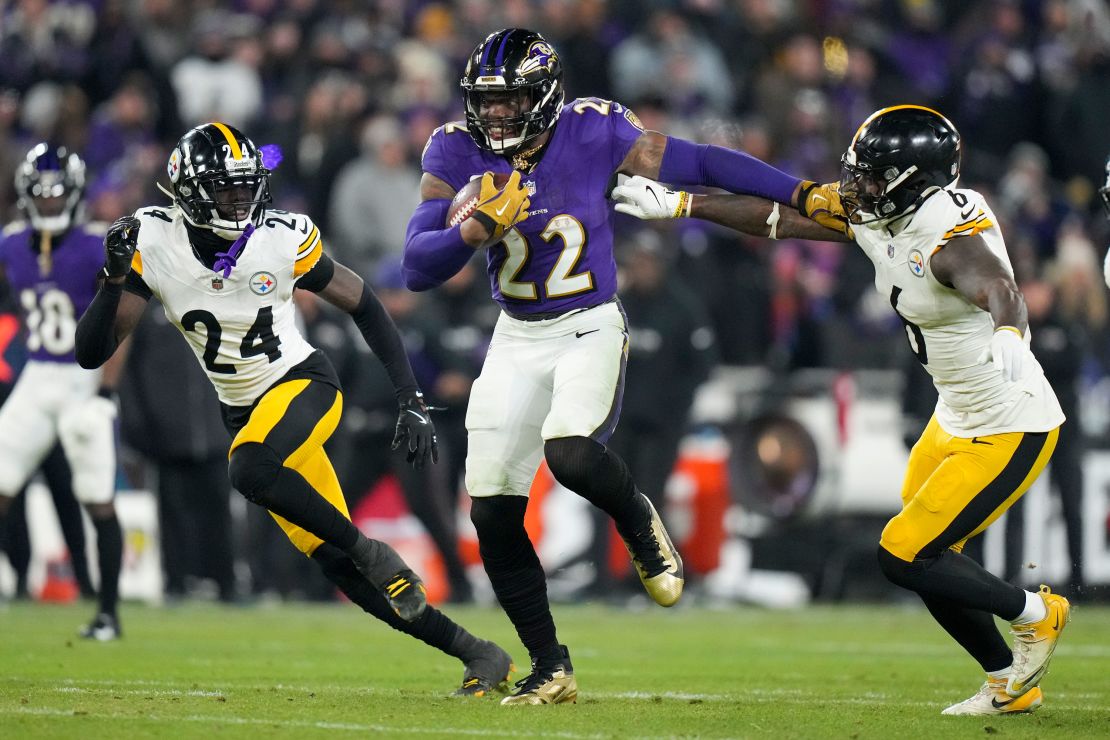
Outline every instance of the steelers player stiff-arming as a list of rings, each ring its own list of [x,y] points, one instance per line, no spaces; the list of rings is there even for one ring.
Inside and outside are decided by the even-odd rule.
[[[492,643],[476,638],[426,603],[422,582],[387,544],[366,538],[352,523],[336,475],[323,447],[341,419],[342,394],[334,369],[323,354],[308,344],[294,324],[293,289],[311,290],[350,315],[394,382],[400,409],[394,446],[407,445],[409,461],[418,466],[437,456],[435,431],[396,329],[374,294],[357,275],[325,255],[319,230],[307,216],[270,209],[269,171],[255,143],[230,126],[212,122],[187,131],[170,155],[167,167],[173,199],[172,206],[143,208],[111,225],[105,240],[104,282],[77,326],[77,360],[85,367],[99,367],[136,325],[152,295],[160,299],[169,320],[180,329],[214,385],[221,403],[225,423],[233,437],[229,453],[229,474],[233,485],[249,500],[267,508],[295,546],[311,558],[349,598],[373,616],[465,662],[463,694],[480,695],[505,682],[510,671],[509,655]]]
[[[96,273],[103,259],[103,228],[83,221],[85,165],[76,153],[41,142],[30,150],[16,172],[15,184],[25,221],[9,225],[0,241],[0,267],[10,289],[17,295],[27,336],[28,361],[0,411],[0,533],[7,529],[5,517],[12,500],[59,441],[71,471],[73,492],[90,516],[96,531],[99,577],[98,614],[80,633],[85,638],[107,641],[121,637],[117,605],[123,546],[122,534],[113,501],[115,486],[114,392],[126,353],[120,352],[100,371],[79,367],[74,355],[76,317],[92,302],[96,289]]]
[[[701,217],[754,235],[854,241],[875,264],[875,285],[903,321],[911,350],[933,378],[940,397],[933,416],[911,453],[902,490],[903,510],[885,526],[878,551],[879,566],[890,581],[918,593],[935,619],[983,667],[988,679],[974,696],[943,710],[951,715],[1027,712],[1043,703],[1040,682],[1071,611],[1068,601],[1044,586],[1035,594],[998,579],[960,551],[968,538],[980,534],[1025,492],[1048,463],[1065,415],[1030,350],[1025,303],[1017,288],[997,219],[979,192],[958,188],[961,146],[958,130],[941,114],[921,106],[903,105],[880,110],[863,122],[842,160],[842,181],[822,187],[808,181],[786,208],[747,196],[689,196],[640,177],[614,188],[618,210],[643,218]],[[995,615],[1011,623],[1014,643],[1012,651],[994,624]],[[817,236],[803,214],[832,229]]]
[[[566,101],[558,52],[538,33],[511,27],[490,34],[470,53],[461,81],[467,120],[445,124],[431,135],[422,158],[421,202],[408,223],[403,270],[410,290],[428,290],[451,278],[479,250],[485,251],[492,295],[502,309],[480,376],[473,385],[467,412],[466,484],[483,563],[498,599],[532,658],[532,672],[503,703],[528,705],[574,702],[577,688],[568,649],[559,643],[547,596],[545,574],[523,524],[530,487],[542,459],[560,483],[609,514],[626,545],[646,591],[661,606],[677,603],[684,584],[681,560],[651,502],[636,488],[626,463],[605,445],[618,420],[627,352],[627,325],[616,295],[612,208],[605,195],[614,172],[666,178],[692,171],[695,181],[736,191],[789,199],[801,182],[747,155],[696,145],[644,129],[633,112],[616,102],[589,97]],[[449,224],[452,198],[476,179],[480,184],[476,208]],[[496,187],[494,173],[507,176],[506,184]]]

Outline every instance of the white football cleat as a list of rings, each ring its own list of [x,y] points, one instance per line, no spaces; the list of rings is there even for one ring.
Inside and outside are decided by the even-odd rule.
[[[1030,713],[1042,704],[1043,696],[1040,687],[1035,687],[1020,697],[1013,698],[1006,692],[1007,679],[988,679],[974,696],[948,707],[942,711],[943,715],[963,716],[968,715],[995,715],[1009,713]]]

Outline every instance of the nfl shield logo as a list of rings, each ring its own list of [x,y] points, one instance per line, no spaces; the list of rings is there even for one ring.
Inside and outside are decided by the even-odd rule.
[[[893,258],[895,250],[893,242],[888,245],[887,250],[887,254],[888,258]]]
[[[536,182],[533,180],[528,180],[523,183],[530,197],[535,196],[536,192]]]
[[[224,286],[223,277],[213,277],[211,281],[211,285],[212,289],[217,290],[222,290]]]

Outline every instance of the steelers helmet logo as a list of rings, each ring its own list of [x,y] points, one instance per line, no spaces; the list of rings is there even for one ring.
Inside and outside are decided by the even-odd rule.
[[[924,259],[922,253],[918,250],[914,249],[909,253],[908,263],[910,271],[917,277],[924,277],[925,273]]]
[[[253,274],[249,281],[249,286],[251,291],[258,295],[268,295],[273,292],[277,284],[276,278],[272,273],[261,271]]]
[[[167,175],[172,183],[177,183],[181,175],[182,157],[179,148],[174,148],[167,163]]]

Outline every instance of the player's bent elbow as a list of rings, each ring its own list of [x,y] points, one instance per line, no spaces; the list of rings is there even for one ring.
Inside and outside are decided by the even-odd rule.
[[[414,292],[423,292],[434,288],[441,284],[442,282],[408,266],[403,261],[402,266],[402,278],[407,289]]]

